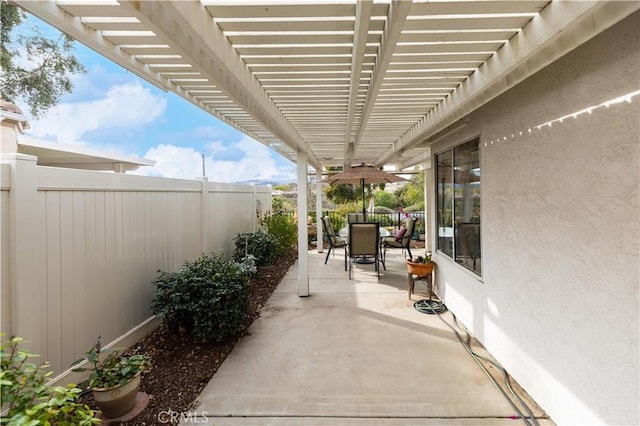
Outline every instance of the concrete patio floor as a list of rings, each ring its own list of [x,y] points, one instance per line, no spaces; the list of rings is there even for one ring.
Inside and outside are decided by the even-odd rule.
[[[353,280],[349,281],[344,268],[343,250],[338,250],[325,266],[324,255],[311,251],[309,256],[310,296],[303,298],[297,296],[297,264],[292,267],[263,309],[261,317],[250,327],[250,335],[243,337],[201,394],[196,411],[201,424],[205,415],[209,423],[220,425],[439,425],[444,424],[475,425],[516,424],[512,418],[516,413],[500,392],[461,345],[453,332],[435,315],[422,314],[413,308],[413,301],[425,298],[415,295],[409,301],[406,288],[406,269],[400,249],[388,253],[387,270],[378,281],[371,265],[357,266]],[[542,426],[553,424],[538,407],[533,412]],[[484,355],[489,355],[478,345],[473,349]],[[426,291],[426,287],[418,283],[415,291]],[[451,315],[447,313],[442,317],[453,324]]]

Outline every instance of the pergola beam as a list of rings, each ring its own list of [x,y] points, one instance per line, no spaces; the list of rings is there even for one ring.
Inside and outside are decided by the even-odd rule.
[[[375,64],[373,73],[373,77],[370,82],[357,133],[353,145],[353,149],[348,149],[345,155],[345,164],[350,164],[357,150],[367,125],[368,120],[375,103],[378,93],[381,87],[387,70],[391,61],[397,43],[400,38],[404,24],[412,6],[412,2],[399,0],[393,0],[390,5],[387,20]]]
[[[600,1],[562,1],[552,3],[547,7],[489,59],[442,102],[388,148],[375,161],[375,165],[384,165],[398,153],[411,148],[424,141],[506,91],[622,19],[640,8],[640,2]]]
[[[12,0],[12,2],[43,20],[83,44],[163,91],[172,91],[208,113],[212,114],[229,125],[259,141],[266,143],[263,139],[250,130],[233,121],[202,100],[175,84],[161,72],[157,72],[147,65],[139,61],[135,57],[102,36],[100,31],[95,30],[83,24],[82,20],[71,15],[58,6],[55,1],[49,0],[36,1],[30,0]]]
[[[344,156],[345,160],[351,155],[353,155],[353,147],[352,132],[354,113],[358,99],[358,92],[361,79],[361,74],[369,28],[369,24],[373,8],[373,2],[365,1],[359,1],[356,5],[356,11],[351,69],[349,93],[349,100],[345,133],[345,143]],[[350,165],[345,162],[345,166]]]
[[[225,37],[221,29],[215,25],[211,16],[200,2],[150,1],[127,1],[123,0],[119,3],[131,9],[135,16],[150,27],[156,35],[171,41],[171,45],[199,71],[205,76],[215,82],[216,86],[293,150],[306,152],[308,161],[315,169],[321,168],[321,164],[309,149],[303,139],[287,121],[268,96]]]

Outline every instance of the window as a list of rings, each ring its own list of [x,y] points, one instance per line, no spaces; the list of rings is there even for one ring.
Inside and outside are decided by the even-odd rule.
[[[481,209],[481,191],[479,145],[479,139],[475,139],[436,155],[437,214],[438,232],[437,249],[442,253],[450,257],[466,268],[480,275],[481,271],[480,219]]]

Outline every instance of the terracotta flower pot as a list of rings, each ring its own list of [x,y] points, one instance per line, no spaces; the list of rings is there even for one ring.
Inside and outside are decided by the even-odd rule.
[[[434,266],[434,262],[424,263],[416,263],[406,260],[408,272],[418,276],[425,276],[433,271]]]
[[[124,385],[120,385],[105,389],[101,388],[93,388],[93,398],[105,417],[112,419],[120,417],[129,412],[134,407],[137,394],[140,386],[141,381],[140,372],[130,381]]]

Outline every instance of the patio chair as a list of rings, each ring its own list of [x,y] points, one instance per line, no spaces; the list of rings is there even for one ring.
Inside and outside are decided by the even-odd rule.
[[[347,221],[349,224],[352,223],[363,223],[366,221],[363,213],[347,213]]]
[[[387,248],[401,248],[403,251],[403,256],[405,248],[408,252],[410,258],[412,255],[410,248],[411,239],[415,229],[415,218],[409,217],[406,221],[406,227],[401,229],[399,232],[392,236],[384,237],[381,243],[383,249],[383,253],[382,258],[384,263],[386,260],[386,254]]]
[[[352,265],[357,259],[373,258],[376,272],[379,280],[380,276],[379,263],[383,261],[380,256],[380,236],[379,223],[371,222],[373,223],[353,223],[349,224],[349,244],[348,249],[349,265],[348,269],[349,275],[349,279],[351,279],[351,273]]]
[[[347,239],[336,234],[329,218],[325,216],[321,218],[323,225],[324,233],[329,243],[329,249],[326,256],[324,264],[327,264],[328,258],[333,249],[335,256],[335,248],[344,247],[345,253],[345,272],[347,269]]]

